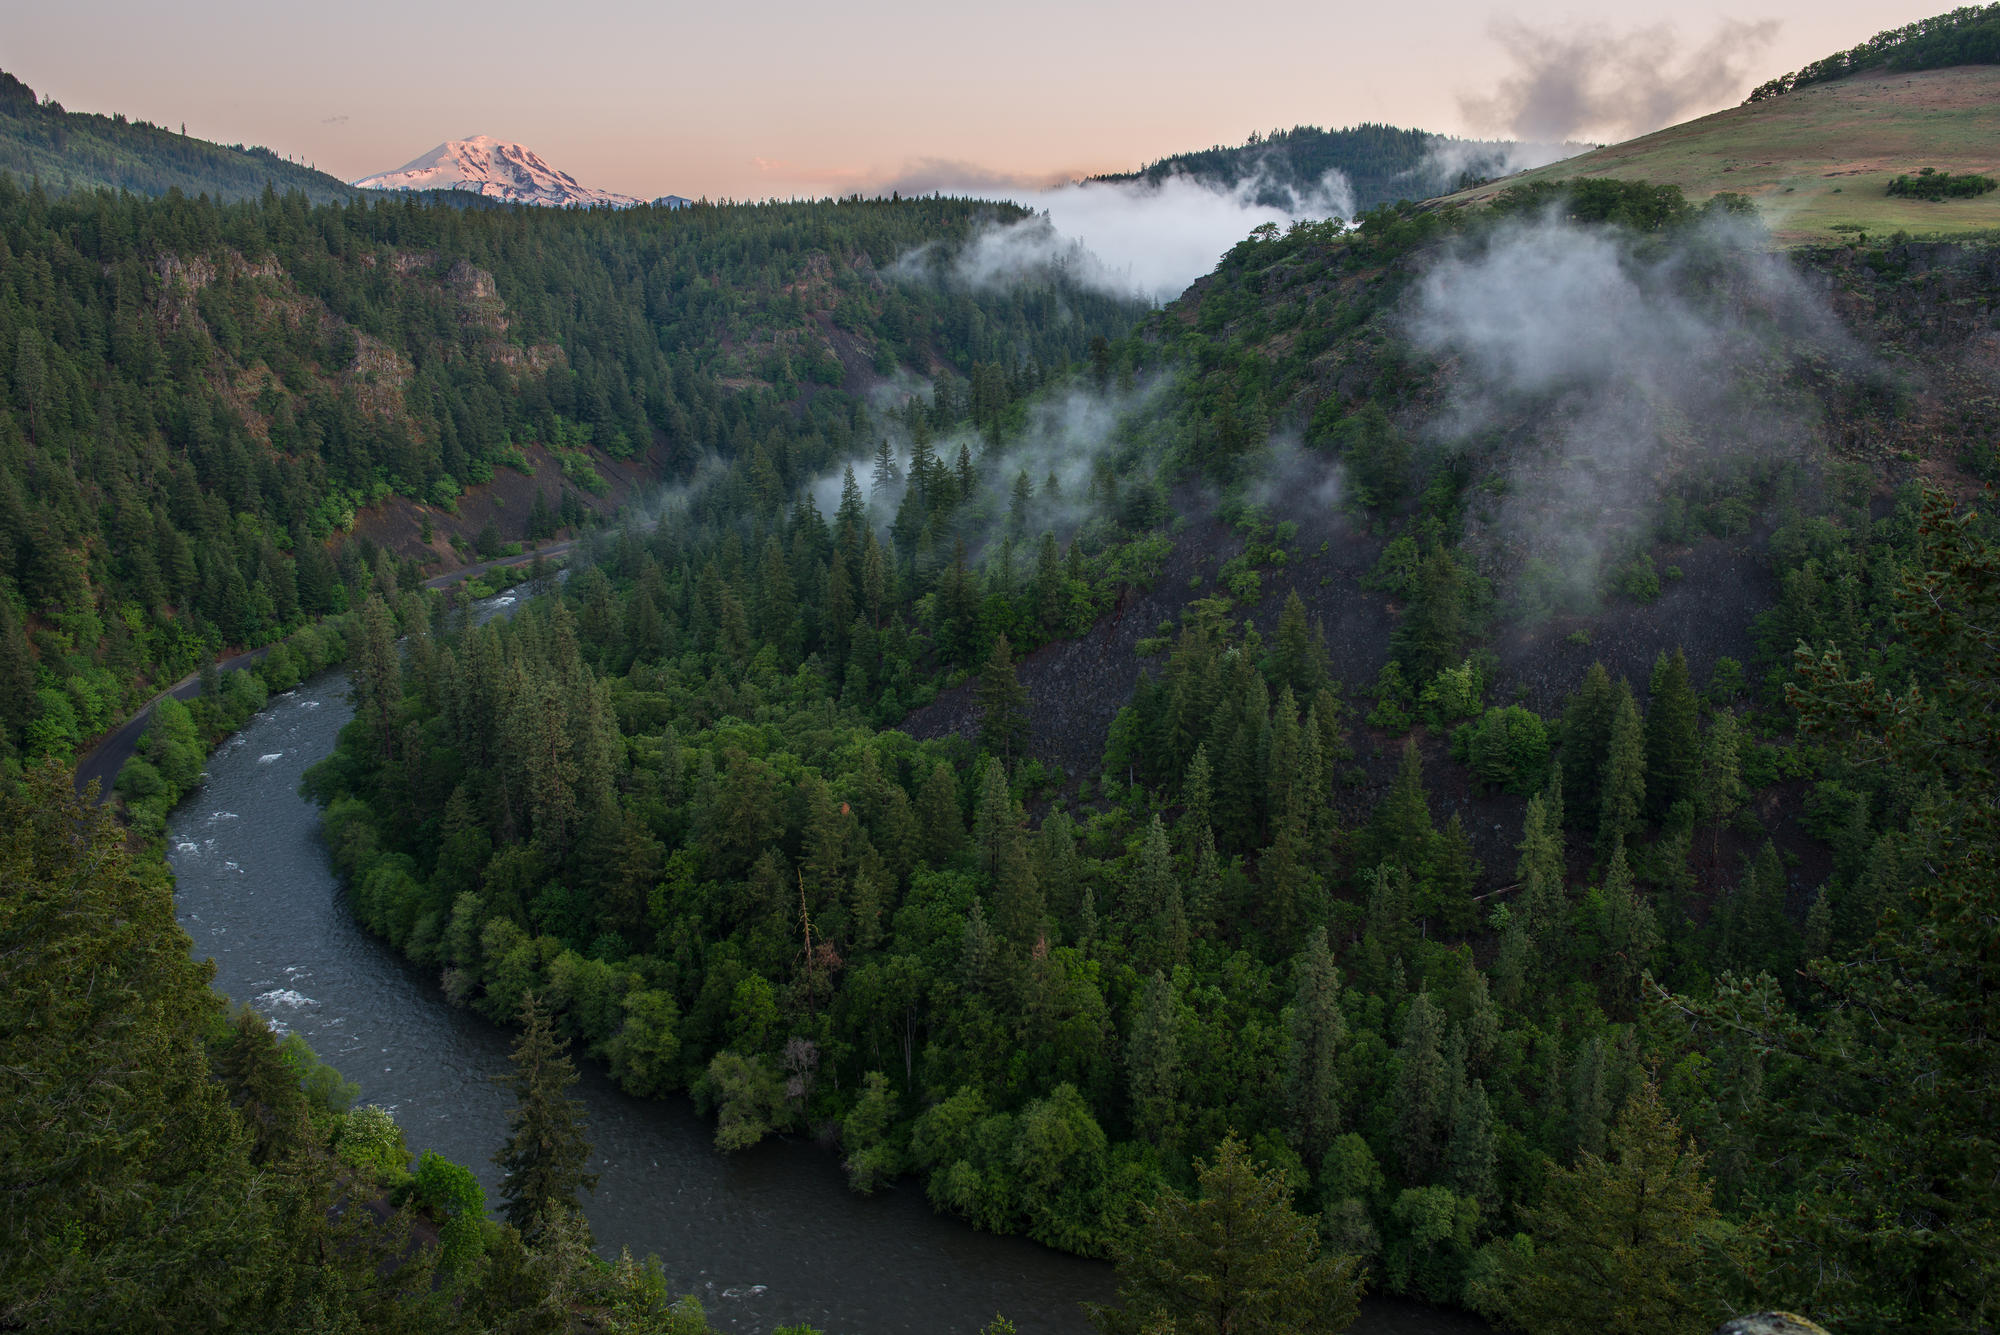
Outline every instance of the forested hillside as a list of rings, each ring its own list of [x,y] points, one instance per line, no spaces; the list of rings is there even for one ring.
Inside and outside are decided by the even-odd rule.
[[[70,112],[51,100],[38,100],[33,89],[11,74],[0,71],[0,171],[14,175],[22,185],[38,181],[50,194],[105,189],[156,197],[175,189],[188,196],[206,195],[217,200],[252,200],[268,186],[283,191],[299,191],[315,202],[345,201],[358,193],[341,180],[284,158],[266,148],[219,145],[123,116]]]
[[[1908,71],[1939,69],[1955,66],[2000,63],[2000,4],[1964,6],[1947,13],[1881,32],[1854,48],[1831,55],[1758,86],[1747,98],[1752,102],[1766,100],[1800,88],[1871,70]]]
[[[1110,175],[1096,179],[1159,181],[1172,175],[1186,175],[1204,183],[1229,189],[1248,185],[1254,203],[1281,208],[1317,189],[1330,170],[1341,173],[1352,188],[1357,212],[1401,200],[1427,198],[1506,171],[1511,143],[1459,140],[1425,131],[1366,123],[1334,131],[1306,125],[1252,136],[1244,145],[1215,147],[1165,157],[1134,173]]]
[[[689,478],[707,458],[740,461],[761,496],[777,498],[863,443],[876,391],[936,383],[933,410],[945,419],[994,408],[1127,327],[1135,309],[1059,279],[982,292],[888,276],[896,259],[921,245],[950,245],[1004,207],[957,200],[856,201],[565,214],[531,210],[467,210],[431,203],[313,205],[297,193],[240,202],[83,193],[57,198],[0,174],[0,756],[65,756],[149,692],[230,646],[260,645],[347,603],[346,588],[376,581],[411,589],[421,569],[355,536],[357,518],[392,501],[421,516],[425,560],[451,560],[446,537],[473,538],[451,513],[503,469],[527,470],[530,455],[560,468],[561,482],[494,520],[481,545],[543,537],[581,521],[615,463],[664,483]]]
[[[1381,1289],[1482,1309],[1533,1332],[1644,1312],[1646,1329],[1696,1330],[1733,1307],[1792,1305],[1845,1330],[1981,1330],[1995,1292],[1991,912],[1994,543],[1964,498],[1995,471],[1991,332],[2000,297],[1992,250],[1881,244],[1778,258],[1732,199],[1695,210],[1672,187],[1585,181],[1522,191],[1481,213],[1373,210],[1359,227],[1260,228],[1179,303],[1027,401],[893,420],[888,442],[854,441],[803,488],[743,469],[692,490],[672,523],[620,538],[507,627],[369,601],[354,661],[358,718],[310,781],[360,920],[437,973],[448,997],[505,1020],[531,991],[633,1093],[695,1092],[730,1150],[785,1128],[835,1134],[857,1190],[915,1173],[938,1208],[1087,1254],[1120,1252],[1148,1207],[1253,1162],[1282,1179],[1333,1254],[1360,1257]]]

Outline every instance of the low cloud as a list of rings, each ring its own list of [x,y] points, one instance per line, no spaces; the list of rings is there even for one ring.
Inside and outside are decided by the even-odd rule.
[[[1136,295],[1162,304],[1180,295],[1190,283],[1213,270],[1220,256],[1260,224],[1352,217],[1355,197],[1345,176],[1335,169],[1304,189],[1276,184],[1260,172],[1230,187],[1176,174],[1157,181],[1084,181],[1044,189],[1008,191],[1006,197],[1036,212],[1034,217],[984,228],[941,265],[948,277],[978,287],[1005,285],[1059,271],[1087,287],[1117,295]],[[941,254],[928,246],[903,257],[898,267],[908,277],[938,277]],[[974,195],[992,192],[969,182],[940,187],[942,193]]]
[[[1813,438],[1812,412],[1784,387],[1801,357],[1838,365],[1858,359],[1823,290],[1769,249],[1766,235],[1750,221],[1718,217],[1671,241],[1638,237],[1616,228],[1579,225],[1552,214],[1509,224],[1434,261],[1420,281],[1405,320],[1414,345],[1444,362],[1452,397],[1429,428],[1446,443],[1501,439],[1508,487],[1485,538],[1507,566],[1540,559],[1545,580],[1562,586],[1563,601],[1588,601],[1605,560],[1647,529],[1667,481],[1714,459],[1796,456]]]
[[[1411,172],[1413,198],[1451,193],[1477,182],[1508,176],[1572,157],[1590,150],[1594,145],[1580,142],[1536,143],[1517,141],[1485,141],[1440,137],[1433,141],[1422,163]]]
[[[1470,124],[1483,131],[1505,133],[1524,141],[1551,143],[1596,136],[1621,141],[1712,110],[1740,98],[1761,68],[1761,57],[1780,27],[1775,21],[1726,21],[1709,40],[1685,54],[1674,30],[1664,25],[1618,32],[1597,24],[1539,28],[1513,20],[1499,20],[1490,31],[1516,67],[1490,96],[1461,98],[1461,109]]]
[[[1112,388],[1100,391],[1078,382],[1028,403],[1026,424],[993,450],[978,432],[965,427],[930,442],[932,453],[947,467],[953,466],[962,447],[972,455],[980,481],[979,494],[955,508],[951,536],[964,539],[977,552],[1008,520],[1016,479],[1026,472],[1032,492],[1023,535],[1031,544],[1046,530],[1065,538],[1091,515],[1093,481],[1101,461],[1124,442],[1123,430],[1129,422],[1155,419],[1166,381],[1153,379],[1127,390]],[[815,478],[808,488],[819,513],[830,518],[840,505],[846,471],[851,468],[878,530],[885,533],[906,496],[912,451],[910,436],[892,415],[885,434],[893,458],[894,480],[875,478],[876,455],[857,456]]]

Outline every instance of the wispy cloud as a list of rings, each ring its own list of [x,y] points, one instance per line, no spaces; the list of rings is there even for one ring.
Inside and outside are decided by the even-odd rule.
[[[1725,21],[1706,42],[1683,55],[1681,39],[1666,24],[1617,32],[1600,24],[1537,28],[1516,20],[1495,20],[1490,33],[1515,65],[1490,96],[1460,98],[1462,114],[1479,130],[1504,132],[1522,140],[1550,143],[1586,137],[1631,138],[1739,98],[1759,68],[1761,56],[1779,30],[1777,21]]]

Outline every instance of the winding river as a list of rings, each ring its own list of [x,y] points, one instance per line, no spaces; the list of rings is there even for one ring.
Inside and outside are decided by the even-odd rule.
[[[1003,1312],[1023,1331],[1083,1335],[1091,1329],[1078,1304],[1112,1297],[1110,1267],[1014,1238],[992,1236],[933,1213],[914,1179],[869,1199],[847,1191],[834,1154],[808,1141],[779,1139],[728,1157],[711,1148],[711,1130],[687,1101],[640,1101],[624,1095],[588,1062],[580,1083],[601,1182],[585,1206],[600,1246],[662,1257],[675,1292],[695,1292],[718,1328],[753,1332],[804,1321],[835,1335],[971,1333]],[[507,1067],[508,1033],[445,1002],[432,976],[415,968],[353,923],[317,835],[318,809],[297,794],[303,770],[329,753],[350,712],[344,675],[332,672],[278,697],[210,759],[207,781],[172,815],[168,836],[180,917],[198,956],[213,955],[218,989],[302,1035],[373,1102],[394,1111],[413,1150],[430,1148],[472,1168],[497,1199],[497,1174],[488,1157],[503,1139],[507,1094],[491,1080]],[[1471,1335],[1488,1329],[1467,1316],[1387,1300],[1370,1300],[1354,1330],[1363,1335]]]

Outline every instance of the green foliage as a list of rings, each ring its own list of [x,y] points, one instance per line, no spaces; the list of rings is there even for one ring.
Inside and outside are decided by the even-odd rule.
[[[22,181],[34,180],[51,192],[105,189],[157,196],[174,189],[191,198],[250,199],[271,188],[300,192],[317,202],[348,200],[357,194],[346,182],[282,157],[265,147],[221,146],[142,121],[128,121],[125,116],[69,112],[52,100],[38,100],[33,90],[12,75],[0,71],[0,170]]]
[[[505,1079],[516,1101],[509,1115],[509,1135],[493,1159],[503,1172],[501,1191],[504,1216],[530,1244],[541,1241],[559,1215],[577,1215],[576,1191],[595,1188],[598,1175],[584,1171],[591,1150],[583,1128],[581,1107],[566,1091],[578,1078],[568,1055],[568,1040],[557,1040],[546,1010],[531,992],[524,1000],[520,1017],[522,1032],[511,1054],[513,1069]]]
[[[1747,102],[1756,102],[1782,95],[1796,88],[1836,79],[1868,69],[1919,70],[1963,65],[2000,63],[2000,6],[1962,6],[1949,12],[1879,33],[1855,48],[1837,53],[1762,84],[1750,93]]]
[[[1520,705],[1488,708],[1476,723],[1464,725],[1453,738],[1454,755],[1462,757],[1474,777],[1484,784],[1518,793],[1530,793],[1542,787],[1547,777],[1550,757],[1549,731],[1540,716]]]
[[[1914,198],[1935,201],[1957,198],[1973,198],[2000,189],[2000,179],[1974,173],[1954,174],[1927,167],[1917,173],[1900,175],[1892,179],[1886,188],[1888,196]],[[2000,38],[2000,23],[1995,23],[1996,38]],[[1996,45],[1996,56],[2000,56],[2000,45]]]
[[[1118,1332],[1169,1329],[1203,1335],[1276,1335],[1281,1332],[1339,1332],[1356,1316],[1362,1284],[1355,1259],[1323,1252],[1314,1221],[1294,1211],[1289,1190],[1276,1170],[1259,1171],[1241,1141],[1231,1136],[1218,1146],[1212,1159],[1198,1165],[1198,1194],[1193,1200],[1171,1191],[1145,1209],[1133,1237],[1117,1251],[1120,1307],[1095,1307],[1091,1315],[1101,1331]]]
[[[1702,1292],[1703,1255],[1718,1218],[1702,1155],[1685,1140],[1654,1085],[1647,1081],[1627,1105],[1612,1128],[1607,1155],[1583,1154],[1574,1168],[1551,1171],[1542,1202],[1523,1216],[1531,1232],[1512,1245],[1498,1303],[1509,1324],[1533,1335],[1676,1332],[1694,1335],[1711,1328],[1720,1314]]]
[[[1918,794],[1881,832],[1874,855],[1881,908],[1859,949],[1807,966],[1812,993],[1789,1004],[1771,977],[1723,976],[1712,996],[1675,998],[1720,1069],[1769,1068],[1747,1112],[1780,1177],[1759,1184],[1729,1292],[1739,1301],[1804,1307],[1837,1327],[1891,1331],[1977,1328],[1993,1314],[2000,1151],[1989,1110],[2000,1096],[1990,1047],[2000,989],[1992,943],[1991,889],[2000,863],[2000,819],[1995,784],[2000,765],[1991,728],[1966,726],[2000,708],[1993,626],[2000,608],[2000,558],[1981,520],[1928,491],[1916,531],[1916,558],[1896,579],[1894,626],[1924,675],[1897,685],[1856,670],[1841,649],[1798,647],[1790,698],[1809,736],[1857,775],[1896,774]],[[1918,876],[1888,873],[1905,856],[1923,864]]]
[[[349,1165],[380,1180],[393,1181],[409,1174],[409,1153],[400,1127],[386,1110],[371,1104],[348,1111],[340,1121],[333,1144],[340,1158]]]
[[[440,1220],[440,1264],[449,1272],[462,1271],[478,1259],[485,1247],[483,1224],[485,1193],[470,1170],[427,1149],[420,1157],[412,1185],[412,1195]]]

